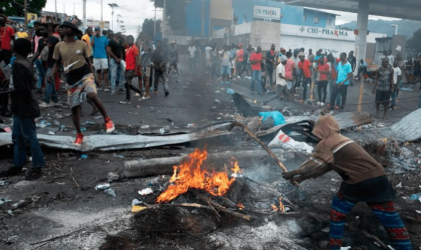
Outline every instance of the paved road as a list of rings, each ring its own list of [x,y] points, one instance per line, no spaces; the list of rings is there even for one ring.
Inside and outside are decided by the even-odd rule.
[[[250,104],[259,109],[264,110],[262,102],[272,95],[251,95],[250,90],[250,84],[251,80],[245,79],[233,82],[229,85],[221,85],[219,80],[210,80],[208,76],[198,71],[189,74],[183,73],[180,77],[174,76],[170,77],[170,95],[165,97],[162,87],[157,95],[152,95],[152,99],[139,101],[137,97],[132,96],[132,105],[122,105],[118,102],[125,100],[125,93],[119,93],[115,96],[111,96],[109,92],[100,91],[98,95],[104,103],[108,113],[117,126],[117,132],[127,131],[127,129],[118,129],[124,126],[130,126],[133,133],[145,125],[158,129],[164,126],[168,126],[172,129],[184,129],[192,122],[199,126],[218,120],[229,120],[236,111],[231,96],[225,92],[227,87],[255,101]],[[417,108],[419,92],[419,85],[411,86],[415,91],[401,91],[397,109],[389,112],[389,121],[380,119],[376,121],[389,125],[397,121]],[[54,119],[65,125],[71,130],[59,135],[70,135],[75,134],[70,117],[56,119],[55,115],[69,115],[71,110],[63,108],[48,108],[42,110],[43,117],[53,125],[43,129],[39,129],[38,133],[46,134],[51,131],[57,131],[59,127],[54,125]],[[99,125],[86,125],[86,135],[94,134],[103,128],[102,119],[99,114],[95,118],[89,115],[91,108],[87,103],[83,108],[83,116],[81,120],[81,125],[88,121],[93,121]],[[374,97],[371,93],[373,84],[366,82],[364,88],[364,92],[362,110],[375,115]],[[356,111],[361,83],[357,81],[354,86],[349,88],[345,111]],[[302,104],[293,99],[302,99],[299,97],[290,97],[290,102],[286,104],[290,110],[299,113],[318,109],[320,107]],[[267,104],[278,110],[283,110],[285,103],[278,100],[273,100]],[[60,95],[60,102],[66,102],[67,97],[63,90]],[[193,72],[189,69],[184,67],[183,72]]]

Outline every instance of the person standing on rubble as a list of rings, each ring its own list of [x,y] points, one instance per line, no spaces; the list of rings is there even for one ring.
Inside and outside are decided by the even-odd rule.
[[[312,133],[321,140],[318,144],[312,156],[308,159],[296,170],[289,172],[283,174],[284,178],[291,181],[300,183],[311,178],[316,178],[321,176],[332,170],[337,172],[342,177],[343,181],[339,190],[332,201],[332,208],[330,216],[330,243],[324,242],[319,243],[322,249],[338,250],[342,247],[342,240],[346,217],[358,202],[363,202],[367,203],[386,230],[390,238],[393,242],[396,250],[412,250],[412,244],[407,230],[399,215],[394,207],[394,200],[396,200],[396,196],[382,165],[369,155],[360,145],[348,138],[341,135],[338,123],[333,116],[327,115],[319,118],[314,127]]]
[[[106,132],[111,133],[114,129],[114,125],[107,113],[101,101],[97,96],[97,92],[95,84],[96,80],[91,62],[89,58],[86,42],[75,40],[75,35],[80,32],[76,26],[69,22],[65,22],[61,25],[67,37],[66,41],[58,43],[54,49],[53,58],[55,62],[51,76],[49,80],[51,81],[53,76],[58,72],[61,62],[63,65],[65,75],[66,73],[68,100],[71,110],[73,122],[77,132],[76,139],[74,143],[77,146],[81,146],[83,141],[83,136],[80,125],[81,105],[85,96],[99,109],[104,119]]]
[[[13,89],[11,92],[11,109],[13,117],[12,139],[14,147],[14,153],[13,166],[6,171],[0,173],[0,177],[8,177],[22,174],[22,170],[27,164],[27,158],[25,146],[29,146],[31,151],[32,161],[32,169],[29,170],[25,180],[35,180],[41,177],[42,173],[41,168],[45,166],[45,161],[36,133],[36,127],[34,119],[41,115],[37,102],[33,95],[34,86],[33,77],[33,73],[30,61],[27,58],[31,51],[31,42],[27,39],[22,38],[16,40],[13,49],[14,54],[16,58],[13,63],[12,69]]]
[[[389,105],[390,98],[392,93],[394,93],[394,87],[393,78],[394,72],[393,68],[389,64],[389,59],[386,57],[382,59],[382,66],[377,69],[376,79],[373,87],[372,94],[375,95],[376,109],[376,118],[379,118],[380,106],[382,105],[384,112],[383,119],[387,119],[387,113]]]

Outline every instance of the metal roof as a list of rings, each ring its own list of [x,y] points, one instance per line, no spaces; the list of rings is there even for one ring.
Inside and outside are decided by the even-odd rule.
[[[405,19],[421,21],[421,0],[353,0],[280,0],[286,4],[292,5],[332,10],[349,12],[358,13],[358,2],[362,1],[370,3],[370,7],[369,14],[373,15]]]

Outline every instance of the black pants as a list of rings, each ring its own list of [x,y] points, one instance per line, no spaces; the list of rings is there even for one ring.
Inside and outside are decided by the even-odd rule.
[[[4,95],[0,95],[0,114],[8,111],[9,94],[2,94]],[[0,62],[4,61],[6,65],[8,65],[12,56],[12,52],[9,50],[0,50]],[[8,82],[7,84],[2,84],[0,81],[0,92],[4,91],[8,91],[9,86]]]
[[[142,96],[142,91],[132,85],[132,81],[135,76],[135,74],[134,70],[130,70],[125,72],[125,76],[126,84],[125,82],[126,96],[126,100],[130,100],[130,95],[131,97],[130,90],[132,90],[137,93],[141,96]]]
[[[266,83],[267,79],[266,76],[262,76],[261,79],[261,84],[263,92],[264,92],[268,91],[266,89]]]
[[[325,103],[326,99],[327,91],[327,86],[328,82],[326,81],[319,81],[318,84],[318,92],[319,102],[321,102]],[[323,98],[322,96],[323,93]]]
[[[335,100],[336,100],[338,94],[341,94],[342,99],[341,108],[343,109],[346,102],[347,91],[348,85],[343,85],[339,87],[337,86],[338,84],[333,83],[336,85],[332,88],[333,90],[333,94],[332,92],[330,103],[330,107],[333,108],[335,104]]]
[[[273,75],[274,70],[273,67],[267,66],[267,74],[270,82],[270,86],[274,86]]]

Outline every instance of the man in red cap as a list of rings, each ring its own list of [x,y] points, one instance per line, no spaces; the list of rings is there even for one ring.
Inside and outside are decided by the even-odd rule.
[[[11,41],[16,39],[15,38],[14,28],[7,26],[6,27],[7,17],[3,15],[0,15],[0,64],[3,60],[7,66],[8,65],[12,56],[11,45]],[[0,116],[11,117],[11,113],[8,109],[9,94],[5,94],[0,97]],[[4,86],[0,82],[0,89],[8,90],[8,84]]]
[[[242,73],[243,69],[244,54],[243,45],[241,42],[238,46],[238,49],[236,53],[236,64],[237,74],[237,78],[241,78]]]

